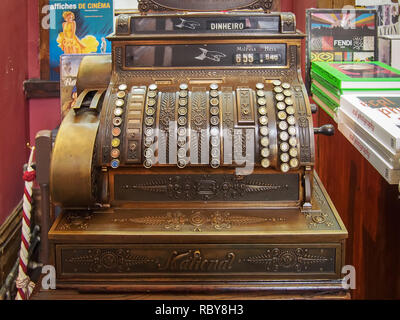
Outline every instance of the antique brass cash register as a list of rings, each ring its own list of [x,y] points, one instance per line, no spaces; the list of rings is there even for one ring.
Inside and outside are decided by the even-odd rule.
[[[153,1],[139,1],[141,12],[118,14],[114,33],[108,37],[112,44],[112,56],[86,56],[81,63],[77,82],[78,98],[59,128],[52,152],[50,174],[51,202],[63,209],[49,232],[50,260],[57,268],[57,288],[66,287],[117,290],[268,290],[275,287],[284,290],[341,290],[341,275],[347,231],[313,169],[315,151],[312,112],[300,72],[302,34],[296,30],[295,16],[290,13],[268,13],[255,9],[258,2],[265,8],[269,1],[248,1],[251,5],[220,13],[217,0],[206,12],[174,11]],[[328,126],[315,131],[329,134]]]

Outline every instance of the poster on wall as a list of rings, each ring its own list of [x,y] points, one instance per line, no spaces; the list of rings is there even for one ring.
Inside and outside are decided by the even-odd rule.
[[[369,9],[374,9],[377,11],[378,21],[378,36],[393,35],[400,34],[399,8],[399,4],[397,3],[395,4],[391,4],[371,6],[366,7]]]
[[[82,54],[111,53],[111,43],[105,38],[113,32],[113,0],[49,0],[50,20],[49,45],[50,80],[58,81],[60,78],[60,56],[63,54]]]
[[[310,89],[310,76],[311,62],[320,61],[335,62],[350,61],[373,61],[378,59],[377,36],[377,11],[372,9],[350,10],[326,9],[308,9],[307,14],[306,77],[307,88]]]

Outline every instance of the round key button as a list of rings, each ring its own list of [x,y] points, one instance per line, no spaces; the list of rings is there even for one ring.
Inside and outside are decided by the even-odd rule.
[[[268,127],[264,126],[262,127],[260,127],[260,134],[263,136],[267,136],[269,134],[269,130]]]
[[[118,117],[122,115],[123,113],[123,109],[121,108],[115,108],[114,111],[114,115]]]
[[[211,107],[210,109],[210,113],[213,115],[219,115],[220,110],[219,107]]]
[[[188,100],[184,98],[180,98],[182,99],[179,99],[179,105],[182,106],[186,106],[188,104]]]
[[[182,89],[179,93],[179,96],[182,98],[186,98],[188,96],[188,92],[183,90]]]
[[[220,139],[218,137],[214,136],[212,137],[211,138],[211,144],[214,148],[215,147],[219,146],[220,142]]]
[[[177,140],[177,143],[178,147],[182,147],[186,145],[186,137],[179,136]]]
[[[183,158],[186,157],[186,149],[184,148],[180,148],[178,151],[178,156],[179,158]]]
[[[298,156],[298,152],[297,148],[291,148],[289,152],[290,156],[295,158],[296,157]]]
[[[118,127],[114,127],[112,130],[112,134],[114,137],[118,137],[121,133],[121,129]]]
[[[284,90],[283,93],[286,97],[291,97],[292,96],[292,92],[289,90]]]
[[[287,114],[292,115],[295,113],[295,110],[293,106],[288,106],[286,109]]]
[[[117,96],[118,98],[123,99],[126,95],[125,91],[119,91],[117,94]]]
[[[212,148],[211,150],[211,154],[212,158],[216,158],[220,156],[220,149],[218,148]]]
[[[286,131],[282,131],[279,136],[280,138],[280,140],[285,141],[287,141],[289,139],[289,135]]]
[[[181,136],[186,136],[187,132],[187,131],[185,127],[180,127],[178,130],[178,135]]]
[[[260,106],[262,106],[266,105],[266,101],[267,102],[265,98],[262,97],[258,99],[257,102]]]
[[[218,168],[220,165],[220,161],[217,159],[212,159],[211,162],[211,167],[214,168]]]
[[[212,127],[210,131],[211,136],[218,136],[219,134],[219,128],[217,127]]]
[[[146,159],[144,162],[144,167],[148,169],[152,167],[152,161],[150,159]]]
[[[285,100],[285,103],[288,105],[293,105],[293,99],[291,97],[287,97]]]
[[[263,148],[261,151],[261,155],[264,159],[265,158],[269,157],[270,153],[270,152],[269,148]]]
[[[268,137],[263,137],[262,139],[261,137],[260,144],[264,147],[268,147],[270,142]]]
[[[213,90],[217,90],[219,86],[217,85],[219,84],[214,83],[210,85],[210,89]]]
[[[210,123],[215,126],[217,126],[219,124],[219,120],[220,121],[218,116],[212,116],[210,120]]]
[[[274,88],[274,92],[277,93],[282,93],[283,92],[283,88],[279,86],[277,86]]]
[[[276,105],[277,109],[282,111],[286,109],[286,104],[283,102],[278,102]]]
[[[210,104],[213,106],[218,106],[219,102],[220,101],[216,98],[212,98],[210,101]]]
[[[185,168],[187,164],[186,160],[183,159],[179,159],[177,163],[178,168],[182,168],[181,169]]]
[[[179,87],[180,89],[181,90],[187,90],[188,89],[188,85],[186,83],[182,83],[182,85],[181,83]]]
[[[285,163],[289,162],[290,158],[289,154],[285,153],[282,153],[280,157],[281,161]]]
[[[290,126],[288,129],[288,133],[292,136],[296,135],[296,127],[294,126]]]
[[[265,91],[262,90],[258,90],[257,92],[257,96],[260,97],[265,97]]]
[[[111,161],[111,167],[115,169],[119,167],[120,165],[120,161],[117,159],[115,159]]]
[[[118,107],[122,107],[124,104],[125,103],[124,100],[120,99],[117,99],[115,103],[116,106]]]
[[[278,125],[279,129],[282,130],[287,130],[288,126],[287,122],[285,121],[280,121]]]
[[[264,84],[262,83],[257,83],[256,86],[257,89],[260,90],[264,89]]]
[[[147,107],[146,110],[146,114],[150,116],[154,115],[155,113],[155,109],[152,107]]]
[[[185,116],[187,113],[187,108],[185,107],[180,107],[178,110],[178,114],[182,116]]]
[[[178,118],[178,124],[181,126],[185,126],[187,123],[187,118],[183,116],[182,116]]]
[[[219,96],[219,92],[216,90],[211,90],[210,92],[210,96],[213,98],[217,98]]]
[[[122,118],[118,117],[115,117],[113,120],[113,125],[116,126],[120,126],[122,123]]]
[[[149,90],[153,91],[157,90],[157,85],[156,84],[152,84],[149,86]]]
[[[149,98],[147,102],[147,104],[149,107],[153,107],[156,103],[156,100],[152,98]]]
[[[287,163],[283,163],[281,166],[281,171],[285,173],[289,172],[290,168],[289,164]]]
[[[153,135],[154,133],[154,132],[153,128],[146,128],[145,131],[145,136],[149,136],[148,137]]]
[[[261,164],[263,168],[267,168],[270,167],[270,160],[266,158],[264,158],[263,160],[262,158]]]
[[[150,147],[153,143],[153,138],[151,137],[146,137],[144,141],[145,148],[146,147]]]
[[[279,120],[285,120],[287,117],[287,115],[285,111],[279,111],[277,115]]]
[[[279,86],[283,83],[279,80],[275,80],[271,82],[274,84],[272,85],[277,86]]]
[[[153,150],[151,148],[147,148],[146,150],[145,148],[144,154],[145,158],[151,158],[153,155]]]
[[[282,86],[284,89],[290,89],[291,87],[292,86],[288,83],[283,83]]]
[[[118,149],[112,149],[111,153],[111,157],[115,159],[119,157],[120,155],[120,150]]]
[[[157,96],[157,92],[153,91],[149,91],[147,94],[147,97],[150,98],[155,98]]]
[[[258,109],[258,113],[261,115],[266,115],[267,113],[267,108],[265,107],[259,107]]]
[[[119,147],[120,143],[120,139],[118,138],[113,138],[111,143],[112,147],[116,148]]]
[[[264,126],[268,124],[268,117],[265,116],[261,116],[259,119],[260,124]]]
[[[287,123],[288,121],[289,125],[295,125],[296,121],[295,117],[292,115],[287,118]]]
[[[282,102],[285,100],[285,96],[282,94],[280,93],[275,96],[275,97],[277,101]]]
[[[292,137],[289,139],[289,143],[292,147],[296,147],[297,145],[297,139],[296,137]]]
[[[280,144],[280,148],[282,152],[286,152],[289,151],[290,146],[289,145],[287,142],[284,142]]]
[[[127,85],[125,84],[121,84],[120,86],[119,84],[118,90],[123,91],[125,91],[127,89]]]
[[[145,122],[146,125],[148,126],[152,126],[154,123],[154,118],[150,117],[146,117]]]
[[[297,168],[299,166],[299,162],[298,159],[294,158],[292,158],[289,163],[292,168]]]

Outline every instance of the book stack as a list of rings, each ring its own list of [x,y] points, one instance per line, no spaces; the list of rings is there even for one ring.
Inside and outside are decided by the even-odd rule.
[[[394,93],[400,89],[400,71],[380,62],[313,62],[311,70],[311,89],[312,97],[317,104],[338,123],[337,113],[341,102],[341,97],[348,95],[372,93],[381,94],[389,94]]]
[[[343,95],[340,102],[340,107],[338,111],[338,128],[349,141],[375,168],[386,180],[390,184],[398,184],[400,181],[400,90],[399,93],[384,94],[376,93],[349,95]]]

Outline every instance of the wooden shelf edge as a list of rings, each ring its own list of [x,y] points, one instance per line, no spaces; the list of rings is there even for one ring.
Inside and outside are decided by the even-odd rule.
[[[35,79],[29,79],[24,81],[23,85],[25,94],[27,99],[42,98],[60,98],[60,86],[59,81],[54,81]]]

